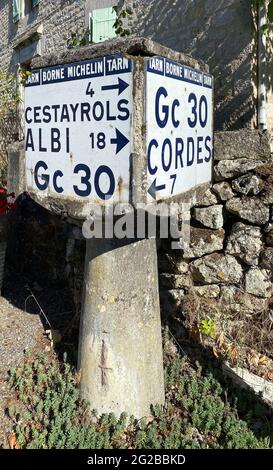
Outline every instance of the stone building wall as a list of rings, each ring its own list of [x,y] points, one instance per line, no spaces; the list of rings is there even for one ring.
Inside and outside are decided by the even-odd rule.
[[[132,31],[151,38],[156,41],[175,50],[182,51],[206,62],[215,78],[215,125],[217,130],[232,130],[244,127],[252,127],[257,124],[256,95],[256,56],[257,52],[256,35],[256,19],[251,9],[251,2],[247,0],[145,0],[126,0],[126,3],[132,5],[135,12],[132,26]]]
[[[5,68],[10,71],[13,71],[15,65],[26,60],[30,60],[34,54],[49,54],[56,50],[64,50],[67,46],[67,40],[70,36],[70,32],[83,29],[85,28],[85,1],[79,0],[43,0],[26,16],[21,19],[16,23],[13,23],[12,14],[12,1],[8,0],[0,0],[0,22],[1,26],[0,47],[0,58],[1,68]],[[38,36],[43,38],[39,50],[35,49],[33,46]],[[37,29],[40,24],[42,26],[37,36]]]
[[[125,0],[125,4],[132,6],[135,13],[130,23],[131,33],[147,36],[175,50],[182,51],[208,63],[211,72],[215,77],[215,126],[217,130],[230,130],[257,126],[257,44],[256,15],[251,9],[251,2],[247,0],[205,0]],[[0,0],[0,22],[1,26],[0,47],[0,67],[12,70],[15,65],[26,60],[35,55],[49,54],[56,50],[60,51],[65,50],[71,31],[83,31],[88,25],[89,13],[94,9],[123,3],[123,0],[42,0],[29,15],[14,24],[12,20],[12,2],[8,0]],[[269,59],[268,70],[268,104],[267,109],[269,128],[272,128],[272,110],[271,62]],[[37,40],[36,27],[42,25],[39,42]]]
[[[216,128],[220,130],[238,129],[245,126],[250,127],[257,123],[256,91],[257,75],[256,65],[257,45],[256,19],[251,9],[251,2],[247,0],[221,0],[217,2],[210,0],[124,0],[127,5],[131,5],[135,13],[131,21],[130,28],[133,34],[148,36],[166,46],[189,54],[208,63],[211,71],[215,77]],[[38,6],[28,15],[15,24],[12,20],[12,2],[8,0],[0,0],[0,22],[1,26],[0,47],[0,66],[12,69],[14,65],[35,54],[49,54],[57,50],[65,50],[70,31],[81,31],[88,26],[89,13],[94,9],[124,3],[120,0],[41,0]],[[42,24],[41,38],[37,47],[26,43],[25,33],[31,36],[38,24]]]
[[[31,58],[38,55],[49,54],[56,50],[61,51],[67,49],[67,41],[70,37],[72,31],[77,32],[85,31],[86,26],[85,18],[86,12],[86,8],[85,1],[81,0],[43,0],[27,15],[22,18],[16,23],[13,22],[12,9],[12,0],[0,0],[0,68],[2,72],[17,73],[17,65],[30,62]],[[0,132],[0,181],[5,185],[7,154],[7,144],[18,139],[20,125],[18,120],[7,119],[4,132]]]
[[[271,148],[273,152],[273,26],[271,26],[271,31],[267,39],[267,61],[266,84],[267,93],[266,102],[266,114],[267,128],[270,136]]]

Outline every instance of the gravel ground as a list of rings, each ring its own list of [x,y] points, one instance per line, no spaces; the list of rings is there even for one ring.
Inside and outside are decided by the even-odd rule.
[[[10,394],[9,386],[6,381],[7,371],[12,367],[17,367],[21,362],[26,349],[36,352],[44,350],[48,343],[43,334],[44,330],[39,315],[28,313],[12,305],[9,301],[0,296],[0,447],[7,447],[7,437],[12,430],[10,421],[5,415],[5,409],[7,405]]]
[[[45,329],[54,329],[59,330],[63,333],[70,324],[74,317],[73,306],[70,299],[68,289],[58,286],[39,286],[35,281],[27,279],[21,274],[16,273],[12,270],[6,269],[2,294],[0,298],[0,447],[8,447],[7,438],[12,430],[12,424],[5,414],[5,409],[13,395],[6,381],[8,370],[12,367],[18,367],[23,359],[26,348],[35,355],[45,351],[49,354],[48,349],[50,345],[50,341],[44,334]],[[73,343],[66,343],[64,337],[61,344],[66,351],[73,346],[73,351],[77,344],[77,333],[74,344],[69,335],[69,341]],[[49,321],[51,326],[40,313],[40,306]],[[55,348],[50,352],[54,355],[58,353]],[[32,293],[35,298],[30,298]],[[31,286],[31,292],[27,286]]]

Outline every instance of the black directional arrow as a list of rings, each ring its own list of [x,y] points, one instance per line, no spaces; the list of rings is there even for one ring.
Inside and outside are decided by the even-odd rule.
[[[109,85],[105,86],[102,86],[101,90],[106,91],[111,90],[118,89],[118,95],[120,95],[129,85],[129,84],[120,78],[118,78],[118,84]]]
[[[157,185],[156,182],[156,177],[155,179],[151,185],[148,190],[148,192],[155,200],[156,198],[156,193],[166,188],[166,186],[165,184]]]
[[[111,144],[115,144],[116,146],[116,154],[118,154],[129,142],[129,141],[118,129],[114,129],[116,130],[116,138],[112,138],[111,140]]]

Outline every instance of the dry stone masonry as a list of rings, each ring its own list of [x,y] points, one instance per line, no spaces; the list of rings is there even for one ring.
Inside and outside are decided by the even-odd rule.
[[[215,301],[229,311],[251,313],[266,308],[272,294],[273,242],[273,227],[272,220],[273,198],[272,181],[273,165],[267,133],[245,129],[240,131],[215,133],[214,173],[212,186],[192,210],[190,243],[182,253],[171,252],[167,255],[162,249],[159,253],[159,268],[161,272],[165,269],[165,274],[161,274],[161,280],[166,279],[167,271],[171,274],[179,262],[188,266],[187,272],[177,273],[174,280],[169,273],[168,291],[166,282],[161,283],[161,295],[164,309],[168,306],[168,313],[181,312],[186,314],[201,307],[202,302]]]

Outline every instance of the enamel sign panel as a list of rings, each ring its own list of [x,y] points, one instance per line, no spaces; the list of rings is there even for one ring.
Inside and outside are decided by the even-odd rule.
[[[119,55],[115,55],[79,62],[34,70],[26,83],[25,92],[25,141],[27,190],[46,196],[70,198],[103,204],[129,201],[130,161],[132,140],[131,136],[133,99],[132,84],[133,65],[131,60]]]
[[[213,80],[211,75],[166,59],[162,57],[154,57],[146,61],[146,135],[148,195],[149,200],[161,200],[179,195],[203,183],[210,182],[212,169],[213,117]]]

